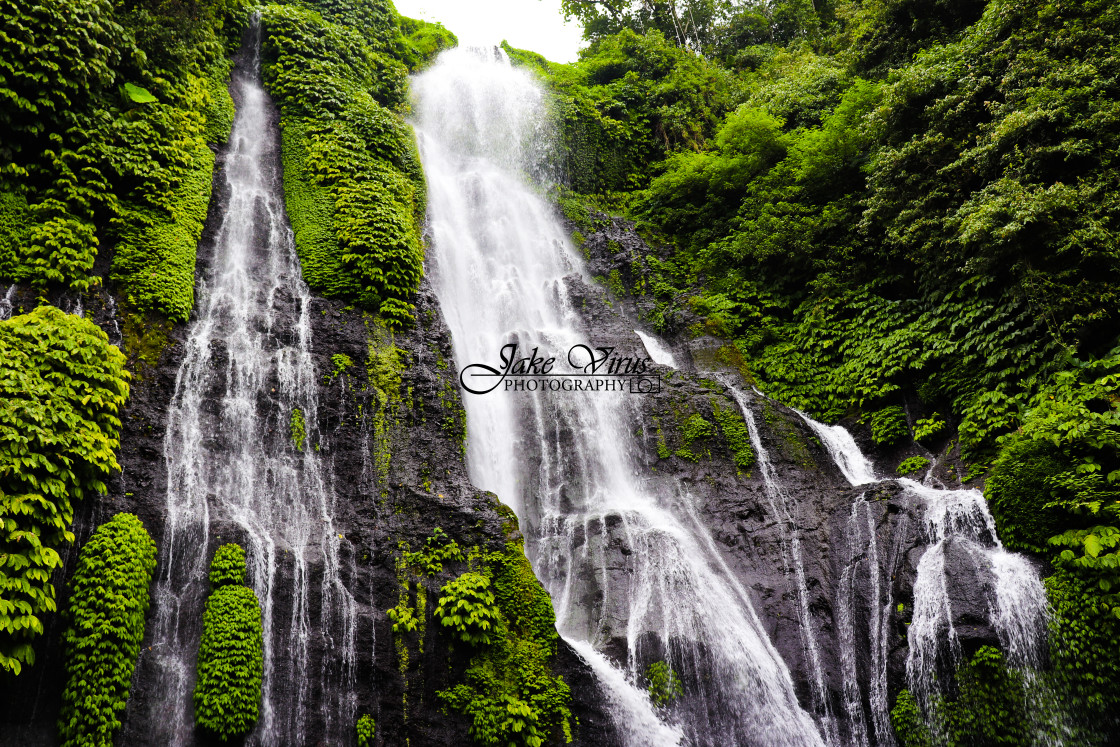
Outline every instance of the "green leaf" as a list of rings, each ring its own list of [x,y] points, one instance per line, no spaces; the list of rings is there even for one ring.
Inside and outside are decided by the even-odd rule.
[[[129,83],[125,83],[123,87],[125,94],[135,103],[142,104],[155,103],[159,101],[154,95],[145,88]]]

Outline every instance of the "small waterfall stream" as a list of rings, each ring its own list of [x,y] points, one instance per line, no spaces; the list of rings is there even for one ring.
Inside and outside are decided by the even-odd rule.
[[[787,667],[770,642],[744,590],[728,572],[702,527],[692,519],[688,493],[669,479],[656,479],[640,468],[633,434],[638,425],[627,395],[495,391],[482,396],[465,395],[469,429],[468,462],[475,483],[496,493],[517,511],[536,573],[553,597],[558,628],[599,674],[620,723],[628,728],[633,745],[688,743],[692,745],[819,745],[823,742],[811,717],[799,707]],[[443,53],[434,65],[414,80],[415,117],[428,184],[433,283],[452,332],[459,368],[475,363],[496,363],[502,346],[516,342],[525,355],[535,348],[558,357],[588,338],[577,307],[570,299],[571,284],[580,282],[582,264],[551,208],[521,175],[538,167],[550,133],[541,88],[527,73],[512,68],[502,54],[489,50],[456,49]],[[664,661],[688,683],[684,697],[655,714],[645,693],[644,667],[653,659]]]
[[[250,581],[262,605],[264,633],[263,701],[259,724],[246,743],[253,745],[303,745],[312,729],[332,744],[347,744],[354,725],[355,601],[344,585],[339,536],[332,523],[333,493],[318,451],[317,376],[311,354],[310,295],[302,278],[281,194],[276,118],[260,82],[259,25],[253,24],[250,57],[236,67],[232,84],[238,104],[224,175],[229,190],[206,279],[202,284],[169,412],[164,448],[167,473],[166,516],[154,594],[149,646],[140,660],[155,679],[137,726],[147,744],[184,745],[195,743],[191,699],[209,561],[218,542],[239,541],[247,551]],[[294,411],[302,413],[307,438],[295,443],[290,422]]]
[[[998,634],[1008,665],[1027,671],[1028,691],[1032,680],[1031,672],[1043,665],[1047,640],[1048,601],[1039,574],[1024,556],[1005,550],[997,535],[995,524],[982,493],[974,489],[945,489],[906,478],[896,479],[907,495],[923,501],[927,546],[918,563],[914,589],[914,609],[908,633],[907,685],[926,709],[939,689],[937,676],[952,673],[962,662],[962,652],[954,624],[945,555],[951,549],[970,560],[977,572],[991,579],[984,585],[989,623]],[[839,589],[841,662],[855,660],[855,646],[866,646],[872,666],[867,693],[876,745],[893,744],[886,693],[886,626],[892,602],[889,579],[884,578],[874,516],[864,493],[853,504],[849,526],[849,559]],[[848,431],[840,426],[826,426],[798,412],[825,447],[846,479],[855,487],[880,481]],[[867,615],[868,641],[856,641],[850,617],[861,612],[853,609],[851,578],[865,564],[871,587],[872,608],[861,611]],[[1038,743],[1052,746],[1063,744],[1061,714],[1032,709]],[[854,705],[862,702],[855,668],[844,666],[844,694],[851,718],[864,716]],[[869,745],[866,723],[853,727],[859,745]],[[1028,703],[1038,694],[1027,692]]]

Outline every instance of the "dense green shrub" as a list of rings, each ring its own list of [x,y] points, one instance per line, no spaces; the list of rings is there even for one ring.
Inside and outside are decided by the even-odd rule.
[[[90,494],[105,493],[104,479],[119,468],[115,454],[119,444],[120,422],[118,414],[130,391],[123,356],[93,323],[46,305],[27,314],[0,321],[0,426],[0,568],[0,669],[17,673],[35,658],[29,641],[43,631],[43,615],[56,609],[51,573],[59,564],[57,552],[74,539],[69,530],[74,516],[73,502]]]
[[[929,459],[922,456],[912,456],[902,461],[896,469],[896,473],[900,476],[905,476],[926,469],[930,463]]]
[[[664,660],[651,663],[646,669],[645,676],[648,684],[647,689],[654,704],[660,706],[665,706],[683,694],[683,687],[676,672]]]
[[[198,655],[197,678],[193,697],[196,723],[224,740],[249,733],[257,721],[261,702],[263,667],[263,635],[260,603],[252,589],[239,584],[245,575],[244,551],[236,544],[226,544],[217,551],[211,565],[210,579],[214,588],[207,601],[203,621],[203,631]]]
[[[889,406],[870,413],[868,420],[872,433],[872,438],[876,444],[885,445],[895,444],[910,435],[905,412],[901,406]]]
[[[494,622],[489,644],[475,646],[462,682],[437,693],[450,708],[470,718],[470,735],[479,745],[522,745],[538,747],[555,734],[570,741],[570,690],[562,678],[551,674],[551,664],[555,651],[557,636],[551,600],[536,578],[519,544],[510,542],[504,552],[487,553],[481,575],[489,578],[499,613]]]
[[[472,645],[488,645],[500,614],[496,606],[493,593],[489,590],[490,580],[486,575],[468,571],[441,587],[442,595],[433,614],[445,628],[450,628],[453,635],[463,642]]]
[[[218,548],[214,555],[210,567],[208,577],[212,588],[215,589],[222,586],[231,585],[245,585],[247,572],[245,550],[237,543],[228,543]]]
[[[104,0],[62,0],[38,5],[6,1],[0,8],[8,31],[0,37],[0,98],[7,102],[0,122],[11,135],[0,146],[4,177],[20,180],[27,209],[16,243],[0,246],[0,275],[48,290],[91,291],[102,281],[92,273],[97,256],[109,250],[111,279],[124,287],[123,299],[141,311],[154,311],[176,320],[186,320],[193,301],[195,252],[209,201],[214,160],[205,140],[225,140],[232,116],[232,101],[224,85],[229,68],[225,46],[239,6],[231,0],[205,0],[195,3],[111,3]]]
[[[375,733],[375,719],[369,714],[362,714],[359,718],[356,724],[356,730],[358,747],[374,747]]]
[[[1052,443],[1047,440],[1035,440],[1017,436],[1008,440],[995,463],[986,485],[985,496],[997,524],[1001,540],[1011,549],[1042,552],[1049,538],[1058,532],[1059,525],[1058,511],[1049,506],[1051,499],[1050,476],[1064,472],[1067,467]]]
[[[1022,674],[1006,666],[1002,653],[991,646],[983,646],[966,662],[958,667],[955,678],[957,691],[953,699],[935,695],[927,713],[924,717],[913,695],[905,690],[901,692],[891,712],[891,720],[902,747],[930,747],[935,744],[951,747],[991,747],[1029,744],[1032,721],[1028,716]]]
[[[111,746],[130,693],[132,676],[144,634],[145,615],[150,603],[149,586],[156,563],[156,548],[140,520],[132,514],[118,514],[97,529],[82,549],[70,586],[71,590],[68,614],[69,626],[64,636],[67,682],[63,691],[58,732],[63,746]]]
[[[1076,715],[1081,727],[1079,731],[1087,744],[1109,743],[1107,737],[1114,734],[1120,723],[1120,659],[1114,654],[1120,646],[1120,621],[1107,604],[1102,604],[1099,585],[1072,570],[1060,569],[1045,581],[1049,600],[1053,611],[1051,637],[1051,659],[1061,691],[1070,701],[1069,711]]]
[[[422,276],[423,250],[420,233],[426,190],[412,131],[393,110],[406,106],[405,68],[400,63],[369,48],[357,29],[327,21],[318,13],[301,7],[272,5],[264,9],[266,84],[281,108],[285,197],[306,282],[328,296],[351,298],[380,313],[388,324],[401,325],[411,320],[410,299]]]

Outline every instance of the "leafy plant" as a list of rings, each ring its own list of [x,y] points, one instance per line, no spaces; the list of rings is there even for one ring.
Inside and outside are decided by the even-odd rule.
[[[198,655],[197,676],[193,697],[196,723],[224,740],[249,733],[257,721],[261,702],[263,667],[263,636],[260,604],[253,590],[236,582],[245,576],[244,550],[236,545],[227,543],[216,552],[210,568],[210,577],[213,589],[207,601],[203,619],[203,631]]]
[[[55,595],[50,576],[59,563],[58,551],[72,541],[73,502],[88,495],[106,492],[104,479],[119,468],[115,454],[119,444],[120,421],[118,414],[130,391],[122,354],[92,322],[45,305],[29,313],[0,322],[0,437],[0,669],[17,673],[35,660],[30,640],[43,632],[43,616],[55,609]]]
[[[646,669],[645,674],[648,684],[647,689],[654,704],[658,706],[664,706],[683,695],[683,687],[676,672],[665,661],[657,661],[650,664]]]
[[[896,473],[900,476],[905,476],[926,469],[930,463],[929,459],[922,456],[912,456],[902,461],[896,469]]]
[[[59,718],[59,738],[64,746],[91,745],[111,747],[130,693],[132,677],[144,634],[145,615],[150,603],[149,586],[156,563],[156,548],[140,520],[134,514],[118,514],[98,528],[83,547],[72,579],[67,629],[63,637],[67,677]]]
[[[291,440],[297,451],[302,452],[307,438],[306,424],[303,412],[300,408],[296,407],[291,410],[289,427]]]
[[[882,445],[895,444],[909,435],[909,428],[906,421],[906,414],[901,406],[890,406],[872,412],[868,418],[872,433],[872,437],[875,443]]]
[[[375,719],[369,714],[362,714],[357,721],[356,728],[358,747],[373,747],[375,736]]]
[[[218,548],[213,557],[208,574],[211,587],[215,589],[227,585],[245,585],[247,571],[245,551],[238,543],[228,543]]]
[[[441,590],[442,594],[434,613],[445,628],[451,628],[451,632],[460,640],[471,645],[486,645],[490,643],[499,615],[494,596],[490,589],[490,579],[482,574],[468,571],[444,585]]]

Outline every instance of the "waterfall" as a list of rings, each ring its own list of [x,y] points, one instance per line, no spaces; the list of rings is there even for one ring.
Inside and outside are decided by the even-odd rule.
[[[169,412],[164,448],[167,477],[166,508],[148,644],[140,662],[153,676],[136,728],[147,744],[176,745],[194,744],[191,697],[210,558],[220,542],[237,541],[247,549],[250,582],[262,605],[264,636],[263,702],[258,725],[246,743],[253,745],[304,745],[308,733],[322,733],[327,744],[347,744],[354,727],[355,602],[344,585],[339,535],[332,522],[334,495],[318,453],[317,378],[311,353],[310,300],[283,207],[275,114],[260,82],[259,23],[253,21],[250,59],[240,61],[231,81],[238,106],[224,172],[229,194],[214,241],[212,258],[190,329]],[[292,412],[302,412],[307,437],[296,443],[291,425]]]
[[[896,480],[908,496],[922,500],[927,544],[917,564],[912,619],[908,632],[907,685],[926,709],[939,690],[938,675],[950,673],[963,662],[958,637],[954,625],[945,555],[951,549],[969,560],[976,570],[991,579],[984,585],[989,623],[998,635],[1008,665],[1024,671],[1037,744],[1062,745],[1069,730],[1031,673],[1044,664],[1048,614],[1047,597],[1037,570],[1021,555],[1005,550],[997,535],[994,521],[980,490],[935,488],[903,477]],[[891,603],[889,582],[883,576],[873,514],[863,493],[853,505],[848,527],[849,555],[840,583],[838,604],[840,657],[844,671],[844,695],[850,720],[864,715],[854,709],[854,703],[861,702],[855,670],[846,664],[856,657],[855,646],[865,645],[872,670],[867,684],[876,744],[893,744],[886,692],[886,627]],[[873,466],[842,426],[826,426],[798,412],[821,440],[842,474],[854,487],[876,482]],[[867,560],[872,604],[867,613],[868,640],[864,645],[854,639],[850,617],[860,612],[852,607],[851,579],[861,561]],[[869,745],[866,724],[852,725],[858,744]]]
[[[799,619],[799,630],[808,662],[814,709],[817,713],[829,742],[835,744],[840,741],[831,709],[815,624],[810,611],[808,586],[801,549],[800,535],[794,521],[791,498],[778,478],[762,440],[752,411],[744,393],[729,381],[725,380],[743,415],[756,456],[770,512],[779,529],[785,574],[796,594]]]
[[[16,284],[11,284],[2,298],[0,298],[0,321],[9,319],[13,310],[13,299],[16,288]]]
[[[677,364],[672,352],[660,339],[637,330],[635,332],[642,342],[651,360],[655,363],[673,368],[677,368]]]
[[[681,486],[640,469],[634,432],[639,426],[629,393],[497,392],[464,396],[469,425],[468,464],[474,483],[499,495],[518,513],[531,562],[553,599],[559,630],[599,673],[615,716],[636,745],[689,743],[695,745],[819,745],[823,742],[811,717],[799,707],[789,671],[769,640],[746,593],[727,570],[702,526],[692,518],[689,494]],[[535,348],[558,357],[589,338],[571,291],[586,281],[582,265],[554,211],[524,176],[540,172],[552,133],[542,90],[528,73],[513,68],[499,51],[457,49],[446,52],[413,82],[415,119],[429,188],[431,276],[454,341],[458,366],[496,362],[502,346],[515,342],[526,355]],[[654,661],[664,661],[683,681],[684,695],[654,711],[645,693],[647,668]]]

